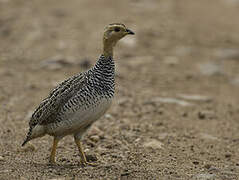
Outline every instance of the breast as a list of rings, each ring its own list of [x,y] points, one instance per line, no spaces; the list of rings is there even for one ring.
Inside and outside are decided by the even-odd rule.
[[[110,107],[112,103],[112,98],[103,98],[101,99],[100,99],[90,106],[83,106],[76,111],[66,114],[63,119],[59,122],[51,125],[48,129],[48,134],[53,135],[64,135],[73,134],[79,132],[84,129],[84,127],[88,126],[92,124],[102,116],[105,114],[105,113]]]

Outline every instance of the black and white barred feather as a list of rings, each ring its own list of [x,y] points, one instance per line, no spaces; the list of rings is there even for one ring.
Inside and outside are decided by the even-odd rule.
[[[94,67],[87,71],[76,75],[66,80],[61,83],[54,89],[50,93],[48,97],[41,102],[37,109],[33,113],[29,123],[29,130],[26,138],[22,145],[22,146],[26,144],[31,138],[32,130],[36,125],[46,125],[52,123],[56,123],[62,121],[65,114],[69,113],[73,113],[80,108],[88,109],[92,107],[103,98],[109,99],[114,96],[115,84],[115,69],[114,60],[110,57],[107,58],[101,55]]]

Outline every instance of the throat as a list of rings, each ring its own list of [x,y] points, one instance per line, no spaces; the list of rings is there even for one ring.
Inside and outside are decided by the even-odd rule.
[[[113,58],[113,49],[115,45],[115,43],[111,41],[104,39],[103,44],[104,48],[103,46],[103,54],[105,57],[106,58],[111,58],[109,57]]]
[[[113,57],[113,47],[104,46],[103,53],[103,54],[106,58]]]

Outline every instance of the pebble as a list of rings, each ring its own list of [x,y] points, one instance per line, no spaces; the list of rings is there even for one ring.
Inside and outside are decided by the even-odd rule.
[[[155,98],[155,99],[151,101],[155,102],[166,103],[172,104],[176,104],[182,106],[190,106],[194,105],[186,101],[174,98],[166,97],[157,97],[159,98]]]
[[[166,138],[170,135],[167,133],[162,133],[158,134],[157,138],[161,140],[167,139]]]
[[[208,102],[212,101],[212,98],[208,96],[200,95],[195,94],[195,95],[180,94],[177,95],[177,96],[185,100],[199,101],[204,102]]]
[[[204,168],[209,169],[213,166],[210,164],[206,164],[205,163]]]
[[[3,156],[0,156],[0,161],[4,161],[4,160]]]
[[[232,155],[228,153],[226,154],[225,155],[226,158],[231,158]]]
[[[113,116],[112,115],[107,113],[106,115],[105,113],[105,118],[109,119],[113,119]]]
[[[118,98],[118,104],[121,106],[125,106],[128,102],[129,104],[129,99],[127,98],[120,98],[119,100]]]
[[[205,133],[200,133],[199,136],[200,138],[208,140],[220,140],[216,137]]]
[[[24,177],[20,177],[20,180],[26,180],[28,179]]]
[[[98,160],[97,156],[94,154],[88,154],[90,153],[86,154],[86,156],[87,160],[92,162],[93,161],[94,162]]]
[[[215,118],[215,116],[214,112],[210,111],[199,111],[198,114],[198,118],[200,119],[204,119],[208,118],[211,119]]]
[[[216,167],[212,166],[211,167],[210,166],[208,170],[211,174],[212,172],[216,173],[220,171],[220,169]]]
[[[222,67],[218,64],[210,62],[211,63],[207,63],[199,64],[199,70],[201,73],[201,74],[209,76],[215,75],[219,75],[224,74]]]
[[[200,174],[195,175],[192,180],[217,180],[217,178],[215,174],[204,173],[200,173]]]
[[[148,141],[143,144],[143,146],[147,148],[158,149],[162,149],[163,147],[163,143],[162,143],[159,141],[155,139],[152,139]]]
[[[0,173],[5,173],[12,172],[10,170],[6,169],[2,170],[0,170]]]
[[[168,65],[173,66],[177,65],[179,63],[179,59],[175,56],[166,56],[163,61],[164,63]]]
[[[199,165],[199,161],[193,161],[192,163],[195,165]]]
[[[99,141],[100,137],[96,135],[92,135],[91,137],[90,135],[90,139],[95,142],[97,143]]]
[[[218,49],[214,51],[214,54],[217,58],[226,60],[228,59],[235,60],[239,60],[239,50],[235,48],[234,49],[230,48],[225,48],[223,49]],[[231,0],[231,1],[235,1],[239,2],[238,0]],[[227,0],[228,1],[229,3],[229,0]]]

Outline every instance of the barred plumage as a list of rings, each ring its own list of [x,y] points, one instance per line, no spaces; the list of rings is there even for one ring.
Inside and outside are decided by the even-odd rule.
[[[113,57],[113,47],[119,39],[128,34],[132,34],[134,33],[121,24],[112,24],[108,26],[104,35],[104,51],[94,66],[90,70],[76,75],[64,81],[51,91],[48,97],[42,101],[31,117],[29,124],[29,131],[25,140],[22,145],[24,145],[32,139],[43,136],[47,134],[54,136],[54,142],[50,160],[51,164],[55,162],[55,152],[56,146],[59,140],[66,135],[73,134],[77,145],[78,146],[83,163],[87,163],[84,153],[81,147],[80,140],[85,131],[98,119],[103,115],[110,106],[112,100],[114,95],[115,83],[115,67]],[[117,27],[121,29],[121,32],[113,30]]]

